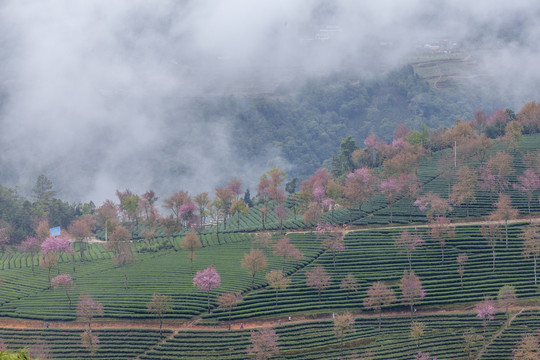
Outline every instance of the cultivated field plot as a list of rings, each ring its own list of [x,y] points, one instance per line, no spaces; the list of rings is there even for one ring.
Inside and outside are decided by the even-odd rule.
[[[47,320],[76,320],[75,309],[79,294],[86,293],[104,305],[105,317],[131,319],[151,317],[146,308],[146,304],[155,292],[171,296],[173,310],[164,317],[187,320],[199,315],[207,322],[224,321],[229,317],[226,312],[217,309],[216,297],[223,292],[243,292],[244,300],[232,312],[232,319],[237,320],[259,317],[277,318],[294,314],[329,313],[346,309],[361,310],[367,289],[374,281],[384,281],[400,295],[399,282],[404,270],[409,268],[407,255],[394,246],[394,239],[402,233],[402,227],[350,232],[345,239],[346,250],[336,253],[335,268],[332,253],[321,250],[321,239],[314,233],[290,233],[289,237],[305,256],[298,262],[284,262],[283,258],[274,256],[270,250],[264,248],[269,264],[265,271],[282,268],[291,280],[287,290],[279,291],[277,306],[275,290],[268,287],[263,271],[257,274],[252,289],[250,274],[240,265],[244,255],[252,246],[257,247],[248,235],[228,234],[227,243],[203,248],[197,251],[194,263],[194,272],[213,264],[221,275],[221,286],[210,293],[211,313],[207,314],[207,293],[193,287],[186,251],[179,251],[140,253],[134,263],[121,267],[115,267],[110,259],[95,260],[77,264],[75,273],[71,260],[60,263],[60,273],[69,272],[74,280],[75,288],[68,292],[73,304],[70,308],[66,294],[63,290],[48,290],[47,269],[36,267],[36,276],[32,275],[30,267],[14,268],[0,272],[3,284],[0,288],[1,301],[0,316]],[[508,249],[503,238],[495,246],[495,271],[492,270],[493,255],[492,249],[481,235],[477,225],[457,227],[455,237],[448,239],[444,248],[445,260],[442,264],[442,251],[439,242],[428,236],[426,228],[408,229],[423,236],[425,244],[411,254],[412,268],[420,278],[427,293],[418,308],[443,308],[451,304],[471,304],[482,299],[483,294],[495,296],[502,285],[509,284],[515,286],[519,298],[538,296],[538,287],[534,285],[533,261],[522,257],[522,241],[519,237],[524,224],[511,224],[509,228]],[[323,266],[331,277],[331,284],[321,292],[320,302],[317,290],[306,286],[306,272],[318,265]],[[340,283],[347,274],[353,274],[359,283],[359,290],[351,292],[347,300],[347,292],[340,288]],[[469,259],[466,265],[462,289],[455,259],[459,253],[466,253]],[[405,311],[405,306],[396,303],[391,308]],[[51,272],[54,277],[59,271],[55,268]]]
[[[344,338],[343,347],[344,358],[357,358],[367,353],[372,353],[375,359],[411,359],[419,350],[428,352],[440,359],[466,359],[463,335],[465,331],[471,330],[488,338],[503,326],[505,319],[504,315],[499,315],[484,328],[481,321],[473,314],[464,314],[460,315],[436,315],[416,316],[414,320],[425,324],[424,335],[417,340],[410,337],[410,319],[406,316],[383,318],[381,330],[378,329],[378,321],[375,317],[357,318],[354,325],[354,332],[350,333]],[[247,347],[250,343],[250,330],[220,331],[207,331],[192,330],[182,331],[139,358],[148,360],[167,359],[248,359]],[[273,328],[279,337],[278,344],[280,352],[276,359],[340,359],[340,343],[334,335],[333,320],[322,320],[301,323],[284,324]],[[477,351],[482,343],[476,343],[472,350]]]
[[[513,157],[513,172],[508,178],[510,185],[504,193],[511,197],[513,207],[519,210],[520,215],[526,215],[528,210],[527,196],[511,187],[518,182],[517,178],[522,175],[526,168],[524,157],[527,152],[532,153],[540,148],[540,135],[537,134],[523,137],[519,142],[516,151],[509,150],[509,154]],[[441,155],[451,150],[447,149],[433,154],[430,158],[420,164],[418,171],[418,178],[423,185],[420,195],[430,192],[436,193],[448,200],[450,191],[456,180],[455,174],[448,180],[440,176],[440,169],[438,162]],[[411,200],[402,197],[393,204],[393,224],[403,224],[427,221],[425,214],[419,211],[417,207],[411,206]],[[385,225],[390,223],[390,212],[387,201],[380,195],[368,211],[369,215],[353,222],[357,225]],[[475,193],[476,200],[469,207],[469,216],[475,218],[488,216],[495,208],[495,204],[498,195],[479,190],[477,186]],[[451,218],[463,218],[467,216],[467,210],[465,205],[453,206],[453,210],[447,215]],[[540,191],[536,190],[532,195],[531,212],[540,212],[540,203],[538,199]],[[469,160],[461,164],[477,170],[483,163],[478,160]],[[502,144],[496,143],[488,152],[492,155],[507,148]]]
[[[26,347],[31,351],[47,348],[50,352],[50,358],[57,360],[66,359],[101,359],[106,360],[111,359],[122,360],[133,359],[147,351],[161,341],[159,330],[147,329],[111,329],[95,330],[91,332],[99,338],[99,346],[94,355],[81,345],[81,335],[84,330],[72,329],[12,329],[0,328],[0,338],[9,349],[18,349]],[[170,337],[171,331],[165,330],[162,335]]]
[[[507,328],[503,332],[486,350],[480,359],[485,360],[512,359],[512,349],[515,349],[524,335],[538,335],[537,333],[540,329],[540,312],[537,310],[530,310],[521,312],[512,322],[511,327]]]
[[[232,319],[239,319],[265,316],[273,318],[301,313],[311,313],[341,311],[345,309],[362,309],[368,287],[377,281],[383,281],[394,289],[399,298],[400,293],[399,282],[404,270],[409,268],[407,255],[399,251],[394,244],[394,239],[402,233],[403,229],[394,228],[351,232],[345,237],[347,249],[336,254],[336,267],[333,266],[332,253],[324,252],[306,267],[300,269],[291,276],[291,283],[287,289],[278,293],[278,305],[276,306],[275,290],[268,288],[246,293],[244,300],[232,312]],[[441,248],[440,243],[428,236],[426,228],[417,228],[418,234],[423,236],[425,244],[412,254],[412,268],[420,278],[426,291],[426,295],[418,308],[444,308],[453,304],[463,307],[481,300],[484,295],[496,296],[499,289],[506,284],[515,286],[518,298],[538,296],[538,287],[534,285],[533,260],[522,258],[522,240],[518,237],[522,230],[523,225],[516,224],[509,226],[508,250],[503,238],[495,246],[496,259],[494,272],[492,268],[492,249],[481,235],[478,226],[462,226],[457,228],[455,237],[448,240],[445,247],[445,263],[441,262]],[[318,265],[322,265],[331,277],[331,285],[321,292],[321,301],[316,290],[306,286],[306,271]],[[305,248],[310,245],[315,252],[321,245],[315,234],[306,234],[289,234],[290,238]],[[340,283],[347,274],[353,274],[359,283],[359,291],[351,292],[348,301],[346,291],[340,288]],[[466,253],[469,258],[465,268],[462,289],[457,268],[456,258],[459,253]],[[203,317],[209,319],[227,320],[227,314],[221,311],[216,311]],[[397,310],[406,310],[404,306],[396,303],[391,307]]]
[[[207,293],[199,290],[193,286],[189,260],[186,251],[139,253],[134,262],[123,267],[116,267],[111,259],[94,260],[83,263],[77,262],[75,273],[71,260],[60,263],[60,272],[55,266],[51,271],[51,277],[67,272],[72,276],[75,286],[69,293],[72,303],[71,309],[65,291],[61,290],[48,289],[48,271],[40,267],[35,267],[36,275],[32,275],[31,267],[13,268],[0,272],[0,280],[4,281],[0,289],[0,316],[45,320],[76,320],[75,309],[79,294],[89,294],[104,305],[105,317],[116,318],[151,318],[146,305],[154,293],[158,293],[171,296],[173,310],[166,317],[186,320],[205,312],[207,308]],[[236,291],[245,292],[251,290],[251,276],[241,265],[244,253],[248,253],[252,246],[259,247],[258,243],[253,246],[250,235],[225,234],[223,245],[207,247],[197,250],[194,262],[194,273],[213,264],[221,277],[221,287],[214,289],[210,295],[211,306],[216,307],[216,298],[220,293]],[[295,264],[289,263],[285,264],[285,273],[291,273],[310,262],[320,253],[319,249],[299,243],[298,247],[304,254],[304,259]],[[282,268],[282,258],[275,257],[270,251],[268,258],[268,270]],[[267,285],[262,272],[255,276],[254,289]]]

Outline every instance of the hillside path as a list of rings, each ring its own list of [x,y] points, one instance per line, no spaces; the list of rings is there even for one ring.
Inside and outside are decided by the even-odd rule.
[[[288,315],[273,319],[264,319],[262,320],[250,319],[243,321],[236,321],[232,323],[231,330],[239,330],[242,324],[244,329],[255,329],[273,327],[278,326],[279,319],[283,325],[288,324],[316,322],[323,320],[332,320],[332,313],[322,314],[316,318],[307,318],[304,316],[293,316],[289,322]],[[157,319],[145,320],[101,319],[95,319],[92,323],[92,329],[136,329],[140,328],[151,329],[159,329],[159,322]],[[175,332],[186,330],[227,330],[228,326],[228,322],[223,322],[218,325],[199,325],[197,320],[182,321],[176,320],[163,320],[163,329]],[[17,329],[35,329],[46,328],[46,322],[38,320],[34,320],[10,318],[0,318],[0,328]],[[49,329],[86,329],[88,324],[84,321],[49,321]],[[468,314],[475,316],[474,310],[462,309],[450,310],[438,309],[436,310],[418,310],[418,315]],[[402,311],[393,311],[383,312],[382,318],[397,317],[407,317],[411,316],[408,310]],[[519,310],[511,318],[510,323],[520,314],[526,310],[540,310],[540,306],[526,306],[522,307],[514,306],[512,310]],[[366,318],[378,318],[378,315],[372,312],[368,312],[360,314],[355,314],[355,318],[359,319]],[[494,339],[507,327],[503,327],[494,337]]]
[[[515,318],[521,314],[524,310],[524,308],[522,308],[510,318],[508,322],[507,320],[502,328],[497,331],[497,333],[493,335],[489,342],[488,342],[479,350],[474,359],[476,360],[480,359],[487,348],[492,345],[493,342],[509,327]]]
[[[376,227],[358,227],[344,226],[342,231],[345,233],[360,231],[368,231],[390,229],[397,229],[420,228],[427,228],[431,226],[425,222],[424,224],[410,225],[392,225]],[[464,221],[452,223],[449,225],[457,227],[461,226],[482,225],[496,224],[503,225],[505,221],[477,220],[472,220],[470,221]],[[508,220],[507,224],[524,223],[540,223],[540,217],[533,217],[531,220],[527,215],[527,217],[509,220]],[[302,230],[297,231],[293,230],[294,231],[287,231],[286,234],[297,233],[303,234],[308,233],[315,232]]]

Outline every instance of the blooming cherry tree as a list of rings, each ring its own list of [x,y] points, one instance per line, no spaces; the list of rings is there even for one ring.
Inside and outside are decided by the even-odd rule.
[[[278,336],[273,328],[264,328],[256,332],[251,330],[251,345],[247,347],[247,352],[250,353],[255,354],[255,360],[263,360],[270,359],[274,355],[279,354],[279,348],[277,344]]]
[[[430,354],[431,353],[423,352],[419,351],[414,357],[414,360],[437,360],[437,358],[432,358]]]
[[[288,261],[298,261],[303,258],[303,254],[297,249],[295,245],[291,243],[289,237],[282,237],[278,242],[273,245],[274,250],[273,252],[275,256],[279,256],[283,257],[282,270],[284,270],[285,262]]]
[[[367,296],[364,300],[364,307],[371,309],[379,313],[379,330],[381,327],[381,321],[382,305],[389,305],[397,300],[395,294],[394,290],[383,283],[379,281],[371,286],[367,291]]]
[[[219,308],[223,309],[228,311],[228,329],[230,332],[231,328],[231,317],[232,309],[237,306],[239,302],[240,302],[244,299],[243,298],[240,292],[235,292],[237,293],[225,293],[219,296],[218,298]]]
[[[523,246],[522,257],[527,258],[532,257],[534,262],[534,284],[537,285],[537,260],[540,255],[540,229],[536,226],[530,225],[524,229],[522,234],[520,234],[520,238],[523,239]]]
[[[417,233],[411,234],[406,228],[403,233],[394,239],[394,243],[396,247],[402,251],[406,252],[409,265],[409,270],[413,269],[412,268],[412,253],[420,246],[424,244],[424,240],[423,240],[422,236]]]
[[[404,182],[401,180],[404,178],[400,177],[396,178],[396,177],[391,176],[382,180],[379,185],[379,189],[386,198],[388,202],[388,206],[390,211],[390,223],[392,223],[393,213],[393,207],[394,203],[398,197],[402,192],[404,188]]]
[[[357,204],[358,208],[359,216],[361,215],[361,210],[362,204],[372,198],[377,180],[371,169],[365,168],[361,168],[347,175],[345,182],[344,193],[345,198],[352,204]]]
[[[195,250],[196,250],[202,247],[202,244],[199,238],[196,234],[192,232],[191,232],[186,233],[186,234],[182,240],[181,245],[182,249],[188,251],[188,257],[190,260],[190,270],[191,276],[193,273],[193,261],[195,257]]]
[[[187,227],[190,221],[190,219],[194,217],[197,210],[197,206],[192,202],[190,201],[181,205],[179,211],[180,211],[180,215],[184,223],[184,226]]]
[[[317,266],[310,270],[306,271],[306,285],[313,288],[317,289],[318,293],[318,298],[320,302],[321,300],[320,295],[322,291],[326,289],[327,287],[331,285],[331,278],[322,266]]]
[[[58,237],[48,237],[41,245],[41,251],[44,256],[48,254],[53,254],[57,257],[58,263],[57,261],[58,267],[58,274],[60,274],[59,261],[64,253],[69,253],[69,254],[73,253],[73,249],[72,244],[67,237],[60,236]]]
[[[341,283],[340,284],[340,288],[347,291],[347,301],[349,300],[349,296],[351,291],[355,291],[354,292],[358,291],[359,285],[356,279],[353,274],[347,274],[343,279]]]
[[[57,276],[53,278],[51,282],[54,289],[58,289],[60,288],[65,290],[67,298],[68,298],[69,305],[69,309],[71,309],[71,300],[69,294],[69,290],[73,289],[74,286],[73,281],[70,275],[66,273],[67,274],[62,274]]]
[[[428,193],[418,198],[414,203],[420,210],[426,212],[426,217],[430,220],[432,220],[434,216],[445,216],[449,212],[453,210],[449,203],[447,199],[441,198],[437,193],[428,192]]]
[[[276,216],[278,219],[280,228],[280,232],[284,231],[283,230],[283,221],[287,218],[288,214],[288,212],[285,208],[280,205],[275,208],[275,212]]]
[[[400,287],[402,294],[401,301],[405,304],[410,305],[411,319],[412,324],[414,305],[420,301],[425,297],[425,291],[420,280],[416,275],[412,269],[410,272],[404,269],[404,274],[400,282]]]
[[[458,265],[458,269],[457,271],[460,276],[461,289],[462,287],[463,289],[463,275],[465,271],[465,264],[467,263],[468,259],[468,255],[465,253],[461,253],[457,256],[456,261]]]
[[[274,288],[276,291],[276,300],[275,304],[277,307],[278,303],[278,291],[282,289],[282,291],[286,289],[290,283],[290,279],[284,276],[283,271],[278,269],[277,270],[273,270],[269,272],[265,275],[265,277],[268,282],[270,287]]]
[[[147,310],[152,313],[158,315],[160,323],[160,339],[162,336],[162,324],[163,314],[169,312],[172,308],[171,302],[172,300],[170,296],[159,294],[154,293],[151,299],[147,304]]]
[[[481,318],[483,322],[484,330],[485,333],[485,328],[487,325],[487,321],[492,320],[494,319],[495,309],[494,303],[493,303],[492,299],[488,296],[486,296],[483,301],[476,304],[475,307],[475,312],[477,313],[477,317]]]
[[[80,294],[77,306],[77,316],[89,322],[88,323],[88,330],[92,329],[91,328],[91,322],[94,316],[103,316],[104,313],[102,304],[93,300],[91,296],[87,294]]]
[[[500,194],[499,199],[496,204],[496,209],[490,214],[489,219],[496,221],[504,221],[505,227],[505,237],[506,247],[508,250],[508,220],[518,217],[519,211],[512,207],[510,196],[505,194]]]
[[[341,359],[343,356],[343,344],[344,340],[348,333],[354,332],[354,324],[355,320],[352,314],[348,312],[344,312],[346,313],[336,315],[334,318],[334,333],[336,337],[340,342],[340,353]]]
[[[248,271],[251,276],[251,287],[255,286],[254,285],[254,281],[256,274],[265,269],[268,265],[266,257],[262,250],[252,248],[249,253],[244,253],[244,257],[241,263],[241,266]]]
[[[210,292],[213,288],[221,286],[219,273],[216,270],[212,264],[209,267],[203,270],[197,272],[193,279],[193,283],[199,290],[206,291],[207,295],[208,313],[210,312]]]
[[[317,228],[317,234],[323,237],[321,247],[326,250],[332,252],[333,266],[335,270],[335,258],[337,252],[342,251],[346,249],[344,242],[344,233],[337,227],[327,223],[318,223]]]
[[[94,335],[90,329],[86,329],[81,335],[81,338],[82,346],[86,348],[90,351],[91,355],[94,355],[96,351],[99,347],[100,341],[97,335]]]
[[[528,207],[528,211],[530,217],[531,215],[531,211],[530,206],[532,198],[533,192],[540,188],[540,179],[533,170],[527,169],[523,174],[517,178],[518,183],[513,184],[513,188],[522,192],[527,195]]]
[[[450,220],[444,216],[438,216],[436,219],[432,220],[429,224],[430,227],[428,231],[428,234],[439,242],[441,247],[441,261],[444,265],[444,251],[446,240],[455,236],[455,227],[450,225]]]

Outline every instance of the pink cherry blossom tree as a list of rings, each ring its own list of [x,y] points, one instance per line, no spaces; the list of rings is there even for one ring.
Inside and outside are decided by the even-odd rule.
[[[367,291],[367,297],[365,298],[363,303],[366,308],[375,310],[379,315],[379,331],[381,327],[381,320],[382,306],[385,305],[385,306],[389,305],[397,300],[395,294],[394,290],[383,283],[377,280]]]
[[[275,213],[278,219],[280,228],[280,232],[283,232],[283,221],[287,218],[288,214],[288,211],[280,205],[275,208]]]
[[[534,262],[534,284],[537,285],[537,260],[540,255],[540,229],[536,226],[532,224],[523,229],[523,233],[519,235],[523,242],[523,246],[522,255],[525,259],[532,257]]]
[[[496,252],[496,247],[499,241],[501,241],[502,237],[499,225],[494,223],[489,224],[485,224],[480,227],[480,232],[483,238],[485,239],[492,250],[492,271],[495,272]]]
[[[172,301],[171,296],[154,293],[151,299],[147,304],[147,310],[152,313],[158,315],[160,323],[160,339],[162,336],[162,332],[163,314],[167,313],[167,312],[171,311],[172,307]]]
[[[220,277],[219,273],[216,270],[212,264],[209,267],[203,270],[197,272],[193,279],[193,283],[199,290],[207,292],[208,313],[210,313],[210,292],[213,288],[221,286]]]
[[[508,187],[509,183],[505,178],[502,178],[493,173],[492,168],[485,166],[483,166],[480,168],[478,185],[479,189],[483,191],[488,193],[490,198],[490,202],[494,201],[493,200],[493,194],[500,192]]]
[[[83,347],[87,348],[90,352],[92,356],[94,355],[96,351],[99,347],[100,341],[97,335],[94,335],[90,329],[86,329],[81,335],[81,342]]]
[[[308,207],[304,213],[302,218],[304,222],[307,226],[312,226],[318,223],[322,215],[322,209],[318,203],[314,201],[310,203]]]
[[[495,310],[495,306],[493,301],[490,296],[486,296],[483,301],[480,302],[475,305],[475,312],[477,313],[477,317],[481,318],[483,323],[484,328],[484,332],[485,334],[485,329],[487,325],[487,321],[493,320],[494,318]]]
[[[518,217],[519,211],[512,207],[510,196],[506,194],[499,194],[499,200],[495,203],[496,209],[490,214],[489,218],[490,220],[499,221],[504,221],[505,229],[505,239],[506,247],[508,250],[508,220]]]
[[[526,194],[528,203],[528,210],[529,218],[531,215],[531,203],[533,192],[540,188],[540,179],[533,170],[527,169],[522,175],[517,178],[518,183],[513,184],[513,188]]]
[[[394,241],[395,246],[402,252],[406,252],[409,265],[409,270],[413,269],[412,268],[412,253],[420,246],[424,244],[424,241],[421,235],[416,232],[412,235],[406,228],[402,233],[402,234],[395,238]]]
[[[278,242],[273,245],[274,250],[273,253],[275,256],[279,256],[283,257],[282,267],[282,271],[284,271],[285,262],[290,261],[298,261],[303,258],[303,254],[297,249],[295,245],[291,243],[289,238],[285,236],[281,238]]]
[[[420,211],[426,212],[426,216],[430,221],[435,216],[444,216],[453,209],[450,205],[447,199],[441,198],[437,193],[428,192],[428,193],[418,198],[413,204],[418,207]]]
[[[73,289],[74,288],[74,284],[72,279],[70,275],[66,273],[67,274],[62,274],[57,276],[53,278],[51,282],[54,289],[64,289],[69,303],[69,309],[71,309],[71,303],[72,305],[71,299],[69,295],[69,290]]]
[[[49,253],[54,253],[59,261],[57,262],[58,268],[58,275],[60,273],[59,263],[64,253],[69,253],[69,254],[73,253],[72,243],[70,242],[69,238],[61,236],[56,237],[48,237],[41,245],[41,251],[44,256]]]
[[[190,220],[194,217],[197,210],[197,206],[190,200],[190,201],[181,205],[179,211],[180,211],[180,215],[183,222],[184,227],[188,227]]]
[[[307,270],[305,274],[306,276],[306,285],[313,288],[317,289],[318,293],[318,298],[321,302],[321,291],[325,290],[329,286],[331,285],[331,278],[329,274],[325,270],[322,266],[316,266],[311,270]]]
[[[240,292],[233,293],[232,292],[228,293],[224,293],[218,297],[219,309],[222,309],[228,311],[228,331],[232,330],[231,329],[231,315],[232,311],[243,299],[243,298]]]
[[[279,348],[277,343],[278,337],[274,329],[270,328],[264,328],[256,332],[251,330],[251,345],[247,347],[247,352],[256,355],[253,357],[257,360],[264,360],[269,359],[273,356],[279,354]]]
[[[409,221],[412,221],[412,210],[414,201],[417,197],[422,188],[422,185],[418,179],[417,174],[401,174],[399,178],[401,183],[402,183],[403,189],[402,189],[404,197],[408,200],[409,216]]]
[[[73,221],[68,227],[68,231],[72,238],[79,243],[80,260],[83,262],[85,261],[85,257],[84,253],[88,245],[88,240],[92,235],[92,230],[95,226],[95,221],[92,217],[88,216],[83,216],[78,219]]]
[[[468,255],[465,253],[461,253],[457,256],[456,261],[458,265],[458,269],[457,271],[460,276],[460,279],[461,289],[463,289],[463,277],[465,270],[465,266],[468,260]]]
[[[361,210],[362,204],[370,200],[373,196],[375,187],[377,180],[372,170],[364,167],[356,170],[352,173],[348,174],[345,181],[344,194],[345,198],[352,204],[357,204],[358,207],[359,217],[361,217]]]
[[[92,319],[96,316],[103,316],[104,313],[102,304],[93,300],[91,296],[87,294],[80,294],[77,306],[77,316],[88,322],[88,330],[91,330],[91,323]]]
[[[310,195],[309,197],[313,200],[320,206],[322,206],[322,203],[326,197],[327,187],[330,181],[330,175],[328,171],[324,169],[318,169],[314,174],[310,176],[308,180],[304,181],[301,186],[304,193]]]
[[[342,251],[346,249],[344,242],[344,233],[337,227],[327,223],[322,222],[317,224],[317,233],[319,237],[322,237],[322,242],[321,246],[325,251],[329,251],[332,253],[333,267],[335,270],[335,261],[336,253]]]
[[[395,177],[391,176],[387,178],[380,181],[379,188],[380,192],[385,196],[388,202],[388,206],[390,211],[390,222],[392,225],[393,219],[393,207],[394,203],[399,196],[402,192],[404,188],[404,184],[402,181],[403,177]]]
[[[346,290],[347,292],[346,300],[348,301],[349,300],[349,296],[351,291],[357,292],[359,287],[359,285],[354,275],[349,273],[343,279],[340,284],[340,289]]]
[[[401,301],[405,304],[410,306],[410,310],[411,324],[413,319],[413,315],[414,305],[422,300],[425,296],[425,291],[422,286],[420,279],[416,275],[412,269],[410,272],[404,269],[404,274],[400,282],[400,287],[402,294]]]
[[[235,197],[235,199],[239,199],[237,198],[243,193],[242,186],[242,182],[241,180],[237,178],[232,178],[227,185],[227,189],[230,190]]]
[[[372,133],[364,140],[364,146],[371,151],[372,159],[372,165],[376,164],[377,157],[377,153],[379,152],[383,152],[388,146],[384,141],[379,139],[376,134]]]
[[[512,166],[513,162],[513,159],[511,155],[504,151],[499,151],[489,159],[486,165],[480,168],[480,175],[479,188],[484,191],[488,192],[490,196],[490,201],[493,193],[497,193],[499,194],[507,189],[510,185],[508,178],[514,171]]]
[[[437,358],[432,358],[430,354],[431,353],[426,352],[422,352],[420,351],[414,356],[414,360],[437,360]]]
[[[429,223],[429,227],[428,234],[439,242],[441,247],[441,261],[444,265],[444,252],[446,241],[451,238],[455,237],[455,227],[450,224],[450,220],[444,216],[439,216],[433,220]]]

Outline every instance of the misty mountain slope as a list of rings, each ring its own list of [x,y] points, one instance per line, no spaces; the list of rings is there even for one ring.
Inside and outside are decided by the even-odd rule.
[[[350,73],[342,73],[327,77],[307,81],[304,87],[297,92],[282,96],[260,96],[254,99],[229,99],[236,104],[241,103],[241,106],[234,106],[238,111],[235,115],[234,130],[235,146],[242,159],[249,159],[253,156],[260,156],[271,147],[279,148],[283,157],[292,165],[290,175],[303,177],[312,173],[337,151],[341,139],[350,135],[354,137],[359,146],[371,132],[384,139],[391,140],[395,127],[401,123],[412,129],[419,128],[423,123],[430,128],[450,126],[458,119],[468,119],[473,116],[475,109],[487,104],[465,87],[455,87],[443,90],[434,90],[423,80],[415,74],[412,67],[406,66],[379,78],[368,80],[359,79]]]
[[[191,188],[191,192],[208,191],[216,183],[228,181],[232,174],[244,180],[248,184],[273,165],[283,167],[291,177],[307,177],[338,151],[340,139],[352,135],[359,147],[371,132],[386,140],[390,140],[395,127],[401,123],[414,130],[424,124],[431,128],[450,126],[459,118],[470,119],[477,108],[492,108],[497,101],[491,98],[482,99],[473,88],[462,85],[434,91],[425,80],[416,75],[412,66],[405,66],[400,69],[375,78],[363,79],[349,70],[307,80],[301,88],[287,91],[282,88],[274,94],[252,96],[212,96],[180,99],[163,104],[161,111],[166,115],[154,125],[165,128],[166,132],[153,130],[141,138],[137,122],[133,121],[118,139],[107,125],[86,136],[92,136],[92,143],[84,143],[74,149],[69,157],[53,158],[46,168],[33,168],[35,178],[41,172],[46,172],[56,185],[62,197],[75,198],[77,193],[93,193],[93,186],[109,186],[111,193],[115,188],[108,175],[119,169],[141,188],[134,191],[144,191],[152,187],[160,193],[173,192],[185,186],[186,179],[196,179],[200,189]],[[4,183],[13,183],[17,158],[0,157],[0,164],[3,169],[0,180]],[[68,178],[80,176],[84,178],[75,185]],[[33,176],[26,176],[27,185],[33,185]],[[134,186],[126,182],[123,187]],[[113,162],[110,154],[116,154]],[[122,147],[127,141],[129,148]],[[214,174],[210,179],[206,174]]]

